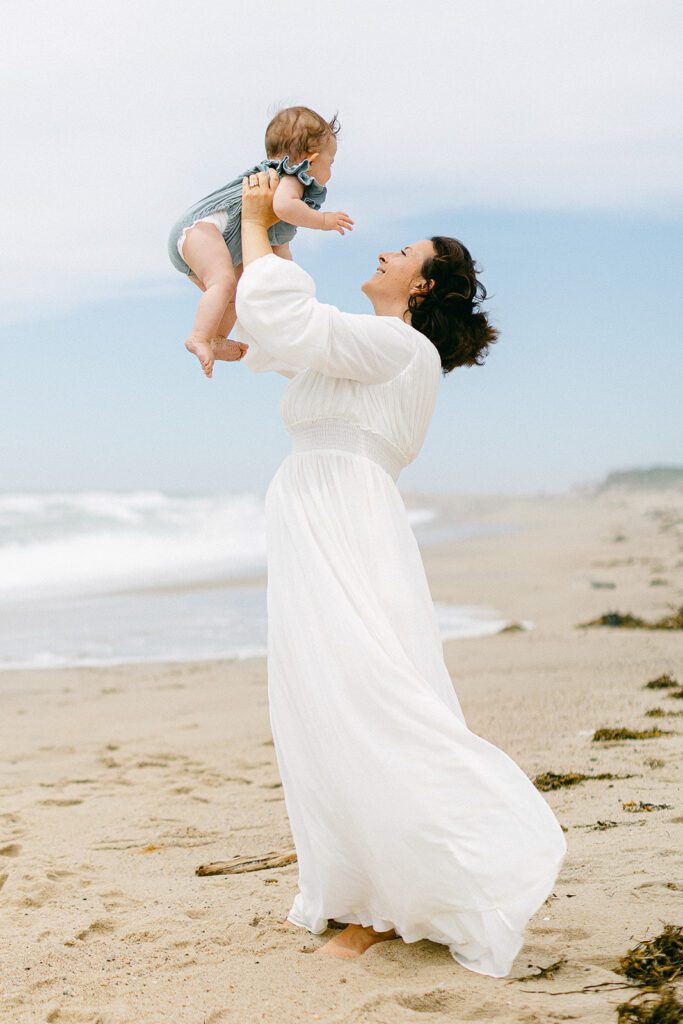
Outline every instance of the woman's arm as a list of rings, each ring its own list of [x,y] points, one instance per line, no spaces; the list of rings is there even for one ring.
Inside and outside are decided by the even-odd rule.
[[[288,243],[282,243],[278,244],[272,244],[272,247],[274,254],[280,257],[291,261],[294,259]]]
[[[247,267],[250,263],[264,255],[272,254],[273,250],[268,235],[268,229],[280,219],[273,212],[273,196],[279,182],[278,174],[273,168],[269,168],[268,173],[262,172],[242,178],[241,238],[242,242],[243,268]],[[250,183],[257,183],[250,189]]]
[[[240,362],[254,373],[275,372],[290,379],[296,376],[300,371],[299,367],[289,365],[283,358],[270,355],[245,329],[237,320],[232,332],[234,339],[243,345],[246,351],[241,358]]]
[[[368,384],[381,383],[392,379],[406,367],[421,345],[420,334],[397,317],[382,317],[366,314],[349,314],[316,300],[313,279],[296,264],[273,256],[266,229],[273,223],[272,196],[278,178],[273,170],[271,179],[263,173],[251,177],[258,185],[250,189],[246,178],[243,183],[242,216],[242,243],[244,270],[237,289],[236,305],[239,322],[265,354],[299,369],[311,368],[327,376],[356,380]]]

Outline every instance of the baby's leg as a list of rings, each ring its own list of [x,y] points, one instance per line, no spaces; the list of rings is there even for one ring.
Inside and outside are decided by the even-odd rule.
[[[249,347],[240,342],[229,340],[227,336],[234,325],[236,319],[235,304],[229,304],[219,326],[217,334],[210,342],[216,360],[227,361],[236,361],[242,358]],[[189,275],[189,279],[199,287],[202,291],[206,290],[204,284],[193,275]],[[241,264],[234,268],[237,282],[240,278],[243,268]]]
[[[236,279],[229,250],[221,233],[213,223],[199,222],[187,231],[183,245],[183,257],[197,279],[204,286],[191,334],[185,343],[187,349],[198,356],[207,377],[211,377],[215,357],[210,340],[219,333],[219,329],[230,308],[230,303],[234,311]]]
[[[234,325],[236,320],[236,312],[234,294],[233,299],[226,308],[220,323],[216,332],[218,336],[227,337]],[[233,268],[235,279],[235,292],[243,271],[243,265],[239,264],[238,266]]]
[[[234,300],[227,308],[218,330],[218,336],[213,339],[212,348],[216,360],[233,361],[237,359],[241,359],[247,350],[247,346],[239,342],[233,341],[227,338],[236,321],[236,310]],[[240,280],[243,270],[243,264],[234,267],[236,283]]]

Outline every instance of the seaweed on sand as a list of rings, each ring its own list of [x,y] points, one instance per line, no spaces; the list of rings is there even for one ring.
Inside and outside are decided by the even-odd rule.
[[[634,616],[630,613],[623,614],[619,612],[615,611],[606,613],[594,620],[579,624],[578,628],[598,626],[608,626],[618,628],[647,628],[648,625],[644,619]]]
[[[651,992],[637,993],[631,1000],[618,1004],[616,1008],[618,1024],[683,1024],[683,1004],[677,998],[675,992],[672,988]]]
[[[585,780],[624,779],[632,777],[631,775],[617,775],[608,772],[591,775],[582,773],[564,773],[544,772],[536,776],[533,780],[535,786],[541,791],[545,792],[579,784]]]
[[[553,996],[580,993],[604,991],[619,988],[637,987],[642,990],[616,1008],[620,1024],[683,1024],[683,1005],[677,999],[672,983],[679,979],[683,971],[683,928],[666,924],[662,933],[654,939],[642,942],[622,956],[615,972],[624,976],[626,980],[622,982],[609,981],[586,985],[579,989],[564,991],[530,990]]]
[[[678,688],[680,685],[677,680],[669,673],[665,673],[647,682],[643,688],[650,689]]]
[[[668,630],[683,630],[683,605],[671,614],[651,622],[630,613],[621,613],[617,611],[611,611],[594,620],[579,624],[577,628],[582,628],[600,626],[629,629]]]
[[[614,970],[640,985],[656,988],[674,982],[683,975],[683,927],[667,924],[659,935],[652,939],[640,942],[620,958],[620,966]]]
[[[603,728],[595,730],[592,740],[598,742],[618,740],[632,740],[656,738],[666,735],[673,735],[673,730],[663,730],[656,727],[646,730],[632,730],[625,728]]]
[[[664,804],[656,804],[648,802],[639,801],[637,804],[635,801],[629,801],[621,803],[623,810],[634,813],[647,812],[658,810],[665,810],[672,809],[672,805]]]
[[[533,964],[527,965],[536,969],[538,973],[521,976],[511,980],[522,982],[547,978],[552,980],[556,972],[568,962],[564,957],[545,967]]]
[[[644,714],[648,717],[674,717],[683,716],[683,710],[677,711],[666,711],[659,707],[648,709]]]

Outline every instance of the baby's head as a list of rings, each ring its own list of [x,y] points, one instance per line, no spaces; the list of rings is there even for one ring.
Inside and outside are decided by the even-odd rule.
[[[336,137],[340,129],[340,124],[335,114],[329,122],[309,108],[301,106],[284,108],[274,116],[266,129],[265,142],[266,155],[268,159],[282,159],[288,155],[290,163],[298,163],[305,159],[310,161],[312,174],[321,185],[325,185],[331,177],[331,168],[337,149]]]

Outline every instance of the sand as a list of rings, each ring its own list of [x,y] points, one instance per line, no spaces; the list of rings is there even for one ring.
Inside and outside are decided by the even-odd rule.
[[[406,504],[437,502],[456,518],[517,524],[515,532],[463,540],[425,549],[424,559],[434,600],[493,605],[508,618],[533,621],[533,630],[445,642],[444,653],[470,728],[507,751],[531,778],[542,771],[629,774],[620,781],[591,781],[544,794],[566,830],[569,852],[554,891],[529,924],[524,945],[507,980],[478,976],[454,963],[445,947],[426,941],[381,943],[353,962],[309,955],[335,932],[318,937],[282,925],[296,889],[297,865],[249,874],[198,877],[194,868],[207,862],[292,847],[269,729],[265,660],[15,672],[0,675],[2,709],[0,851],[2,969],[0,1018],[3,1022],[69,1022],[75,1024],[203,1024],[322,1021],[331,1024],[478,1021],[497,1022],[616,1021],[615,1007],[637,989],[576,991],[621,977],[613,971],[625,950],[680,917],[683,886],[681,780],[683,717],[648,718],[648,707],[683,710],[683,703],[642,685],[665,671],[683,677],[683,633],[575,628],[578,624],[614,608],[654,618],[683,603],[683,496],[610,492],[521,498],[406,496]],[[591,733],[598,727],[648,728],[655,724],[676,734],[648,740],[595,743]],[[563,958],[566,962],[551,980],[515,980]],[[671,809],[637,813],[622,808],[627,801],[669,804]],[[615,827],[593,829],[598,821],[616,822]]]

